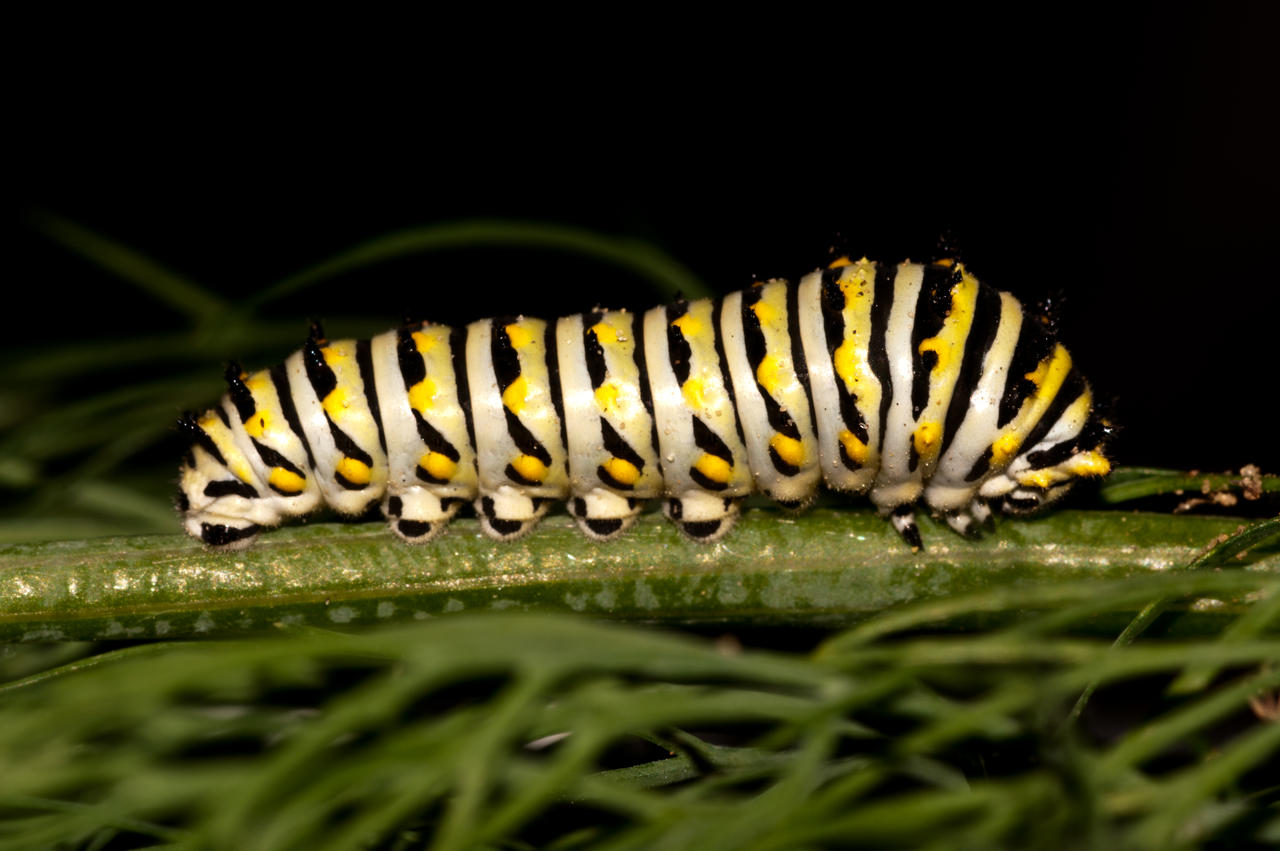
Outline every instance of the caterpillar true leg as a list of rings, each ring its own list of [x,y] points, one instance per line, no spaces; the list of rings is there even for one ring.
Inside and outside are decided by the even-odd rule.
[[[890,519],[893,526],[907,544],[914,550],[919,550],[924,546],[915,517],[914,507],[910,504],[903,504],[893,509],[889,514]]]
[[[973,537],[977,536],[980,526],[971,514],[963,511],[944,513],[943,516],[949,526],[960,535],[967,537]]]

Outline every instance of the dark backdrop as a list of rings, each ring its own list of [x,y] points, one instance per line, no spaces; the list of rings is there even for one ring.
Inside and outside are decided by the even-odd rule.
[[[1030,302],[1059,294],[1063,338],[1125,428],[1116,450],[1122,462],[1220,468],[1254,462],[1276,469],[1277,327],[1277,139],[1267,128],[1278,102],[1270,23],[1249,7],[1193,11],[1135,7],[1103,14],[990,20],[840,20],[712,22],[694,31],[677,19],[638,27],[574,20],[581,37],[548,21],[507,21],[503,32],[390,21],[315,38],[284,28],[265,36],[243,22],[216,22],[163,38],[88,28],[69,41],[54,27],[32,32],[11,114],[17,259],[8,290],[32,299],[34,307],[10,312],[7,333],[19,345],[72,335],[153,333],[176,319],[40,236],[26,220],[32,210],[50,210],[130,245],[225,294],[243,295],[363,239],[405,226],[481,216],[565,222],[653,241],[724,292],[763,276],[797,277],[824,262],[832,245],[887,261],[957,252],[981,278]],[[500,311],[554,315],[600,304],[644,308],[654,296],[610,266],[546,253],[479,250],[424,256],[354,273],[272,310],[281,317],[420,316],[456,323]]]

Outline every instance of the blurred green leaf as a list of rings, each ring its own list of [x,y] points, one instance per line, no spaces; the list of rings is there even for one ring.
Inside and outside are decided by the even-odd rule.
[[[358,268],[409,255],[433,251],[479,247],[522,247],[565,252],[592,258],[627,269],[651,282],[660,298],[674,299],[680,292],[690,299],[711,295],[709,288],[682,264],[652,244],[632,238],[608,235],[568,225],[531,221],[505,220],[471,220],[410,228],[371,239],[264,289],[248,300],[247,307],[255,308],[324,280]]]
[[[115,274],[124,281],[179,310],[197,322],[205,322],[226,312],[228,305],[207,289],[165,268],[153,260],[128,247],[87,229],[67,219],[43,210],[30,215],[32,223],[47,236],[88,260]]]
[[[1224,689],[1153,707],[1119,741],[1055,732],[1075,688],[1100,676],[1110,682],[1177,671],[1191,658],[1238,664],[1280,653],[1277,639],[1229,647],[1183,642],[1116,648],[1103,639],[1053,638],[1035,645],[975,635],[852,643],[838,636],[839,654],[724,649],[716,643],[569,618],[490,613],[348,635],[312,631],[283,637],[192,645],[148,644],[29,675],[0,694],[0,847],[85,842],[110,834],[123,847],[149,846],[156,838],[189,846],[273,849],[376,847],[565,847],[774,849],[835,846],[1077,848],[1085,831],[1099,847],[1192,848],[1209,841],[1239,844],[1264,837],[1275,789],[1253,774],[1280,752],[1280,725],[1259,723],[1214,744],[1213,760],[1173,759],[1184,741],[1207,736],[1255,690],[1280,684],[1278,672],[1243,677]],[[1014,742],[1043,756],[1009,759]],[[968,686],[948,686],[961,672]],[[916,713],[932,699],[938,711]]]

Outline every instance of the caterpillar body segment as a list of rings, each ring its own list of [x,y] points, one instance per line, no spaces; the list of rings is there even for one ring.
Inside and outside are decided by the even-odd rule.
[[[355,515],[378,503],[399,538],[423,542],[439,534],[464,503],[473,503],[485,534],[507,541],[528,532],[556,501],[564,501],[584,534],[605,541],[632,526],[647,499],[664,498],[664,512],[690,538],[711,542],[729,531],[744,496],[760,491],[791,510],[806,507],[821,484],[840,492],[866,494],[911,545],[921,545],[913,510],[922,502],[960,534],[974,534],[995,508],[1007,513],[1031,512],[1060,498],[1075,480],[1109,472],[1103,446],[1109,431],[1065,348],[1029,320],[1015,297],[982,284],[957,262],[892,265],[842,258],[794,283],[772,279],[716,300],[683,301],[644,312],[597,310],[552,321],[523,317],[484,319],[462,328],[410,323],[368,340],[326,340],[319,328],[284,364],[251,374],[232,364],[228,392],[216,408],[181,420],[193,443],[182,465],[179,502],[187,531],[214,547],[246,547],[261,529],[325,505]]]
[[[561,318],[556,324],[558,365],[566,415],[565,420],[571,494],[570,511],[586,534],[604,539],[630,528],[641,510],[642,500],[663,496],[665,487],[658,451],[649,385],[643,369],[646,362],[638,353],[642,351],[642,318],[625,311],[601,311]]]

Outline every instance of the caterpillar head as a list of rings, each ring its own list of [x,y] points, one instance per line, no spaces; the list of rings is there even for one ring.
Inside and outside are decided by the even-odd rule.
[[[1105,445],[1114,431],[1108,420],[1094,412],[1077,434],[1065,440],[1053,441],[1054,433],[1020,456],[1011,464],[1005,476],[1012,487],[1004,495],[1001,507],[1004,513],[1018,515],[1033,513],[1062,499],[1079,479],[1101,477],[1110,473],[1111,464],[1105,453]]]

